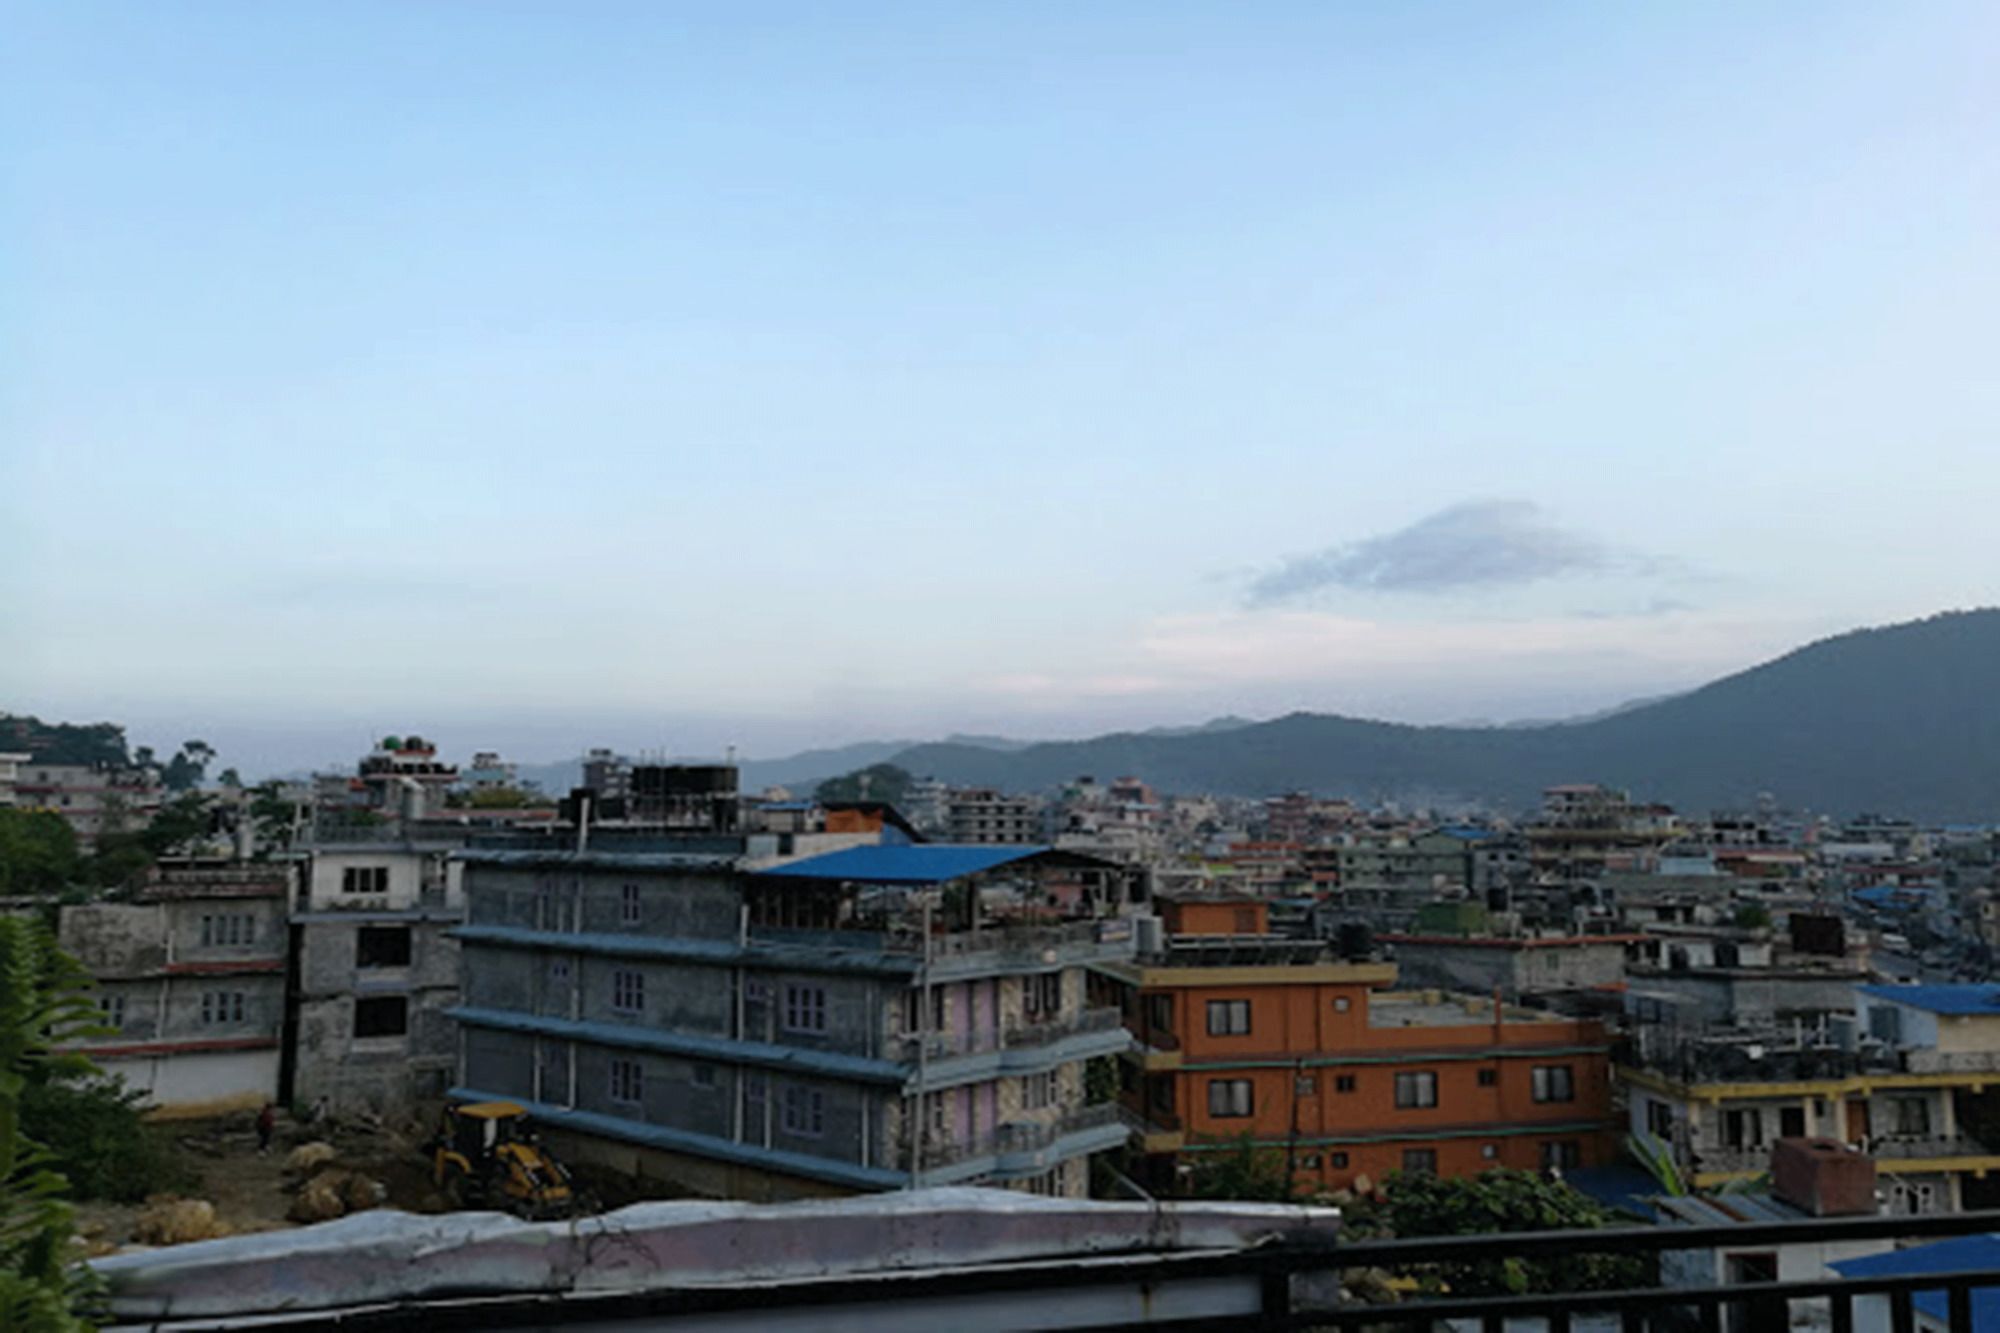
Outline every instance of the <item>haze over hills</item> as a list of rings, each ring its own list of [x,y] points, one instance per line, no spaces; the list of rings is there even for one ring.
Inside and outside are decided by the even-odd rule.
[[[948,742],[901,750],[890,762],[952,782],[1034,790],[1089,774],[1102,778],[1134,773],[1165,790],[1258,796],[1299,789],[1366,800],[1395,799],[1527,808],[1544,787],[1560,782],[1601,781],[1696,811],[1747,804],[1766,791],[1788,806],[1838,814],[1872,810],[1954,820],[2000,819],[2000,610],[1983,609],[1835,636],[1691,692],[1583,721],[1517,728],[1419,727],[1304,712],[1222,731],[1183,735],[1122,733],[1081,741],[1043,743],[1008,753]]]

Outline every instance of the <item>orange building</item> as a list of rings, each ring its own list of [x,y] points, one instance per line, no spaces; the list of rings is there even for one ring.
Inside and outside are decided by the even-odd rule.
[[[1601,1024],[1436,992],[1393,992],[1394,966],[1376,962],[1250,962],[1246,965],[1185,965],[1159,958],[1099,966],[1098,984],[1121,1004],[1137,1041],[1128,1058],[1125,1105],[1141,1124],[1142,1180],[1166,1190],[1188,1155],[1235,1146],[1247,1132],[1256,1146],[1290,1154],[1297,1186],[1307,1191],[1363,1187],[1399,1170],[1466,1176],[1494,1166],[1531,1170],[1603,1165],[1614,1153],[1609,1043]],[[1296,955],[1300,942],[1273,940],[1271,946]]]
[[[1264,935],[1269,933],[1268,905],[1264,900],[1237,896],[1178,896],[1173,898],[1160,897],[1156,904],[1167,934],[1175,936],[1198,935]]]

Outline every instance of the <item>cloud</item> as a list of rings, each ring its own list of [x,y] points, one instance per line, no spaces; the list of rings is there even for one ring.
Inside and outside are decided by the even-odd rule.
[[[1602,573],[1628,565],[1631,559],[1591,538],[1556,526],[1532,501],[1480,499],[1451,506],[1399,530],[1290,559],[1251,580],[1246,596],[1250,606],[1267,606],[1328,588],[1386,592],[1435,593],[1477,588],[1519,585],[1574,574]]]

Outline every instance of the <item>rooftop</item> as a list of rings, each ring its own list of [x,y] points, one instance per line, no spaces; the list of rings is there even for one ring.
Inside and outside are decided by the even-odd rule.
[[[1975,984],[1866,985],[1858,986],[1858,991],[1871,997],[1907,1005],[1937,1014],[1958,1016],[1973,1015],[2000,1016],[2000,983]]]
[[[1488,1026],[1496,1021],[1495,1002],[1489,997],[1433,991],[1377,992],[1370,997],[1368,1009],[1369,1027],[1373,1029],[1416,1027]],[[1572,1021],[1561,1015],[1502,1004],[1497,1015],[1499,1020],[1508,1023],[1556,1023]]]
[[[861,846],[794,861],[755,872],[762,877],[862,882],[885,885],[932,885],[968,877],[1003,866],[1033,860],[1045,865],[1110,868],[1110,863],[1041,845],[925,844]]]

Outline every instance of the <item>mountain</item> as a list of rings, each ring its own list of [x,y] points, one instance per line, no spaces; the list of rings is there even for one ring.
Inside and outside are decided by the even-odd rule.
[[[1363,799],[1529,808],[1546,785],[1595,780],[1694,811],[1745,805],[1767,791],[1788,807],[1840,814],[1877,811],[1956,821],[2000,821],[2000,610],[1982,609],[1835,636],[1690,692],[1589,719],[1520,728],[1421,727],[1307,713],[1192,735],[1121,733],[1080,741],[1042,743],[1011,752],[945,743],[914,746],[893,756],[891,763],[955,783],[1037,791],[1088,774],[1103,778],[1133,773],[1164,790],[1259,796],[1299,789]]]

